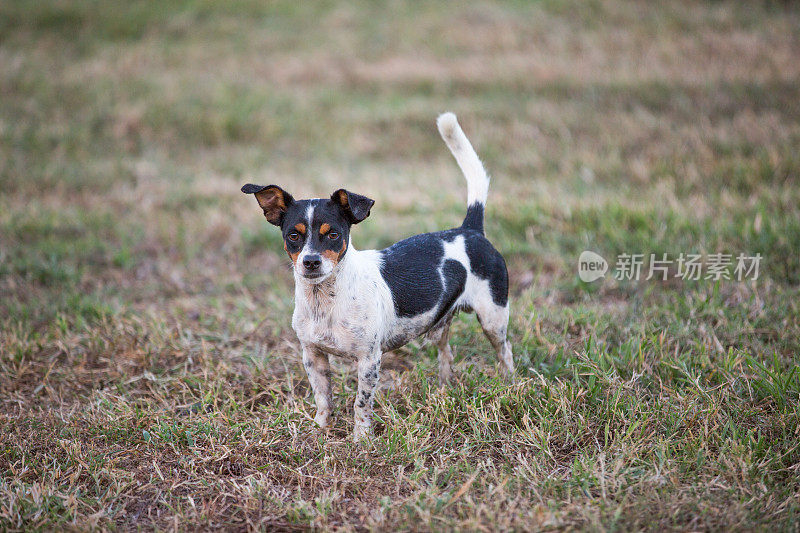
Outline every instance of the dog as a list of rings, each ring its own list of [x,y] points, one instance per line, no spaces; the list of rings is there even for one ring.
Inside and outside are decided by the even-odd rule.
[[[466,215],[460,227],[411,237],[382,250],[357,250],[352,245],[351,228],[368,217],[374,204],[371,198],[342,189],[337,190],[328,198],[297,200],[277,185],[243,185],[242,192],[254,195],[267,221],[281,229],[285,248],[292,262],[295,281],[295,307],[291,324],[302,346],[302,360],[312,388],[316,406],[315,422],[324,429],[332,412],[330,355],[355,358],[358,370],[358,390],[354,405],[355,421],[353,439],[358,441],[371,434],[371,415],[383,353],[396,349],[425,334],[436,344],[438,351],[438,374],[442,386],[451,379],[453,355],[448,340],[451,320],[458,311],[475,311],[483,331],[496,352],[504,374],[513,375],[513,355],[506,333],[509,318],[508,275],[504,259],[484,235],[484,214],[490,179],[453,113],[444,113],[437,118],[438,129],[466,178],[468,195]]]

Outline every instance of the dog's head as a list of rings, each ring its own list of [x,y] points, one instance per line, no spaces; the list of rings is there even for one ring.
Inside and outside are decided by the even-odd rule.
[[[371,207],[375,203],[372,199],[341,189],[334,192],[329,199],[296,200],[288,193],[276,185],[263,186],[248,184],[240,189],[247,194],[254,194],[268,222],[281,228],[285,249],[293,263],[296,274],[312,283],[318,283],[329,277],[347,251],[351,226],[360,222],[369,216]]]

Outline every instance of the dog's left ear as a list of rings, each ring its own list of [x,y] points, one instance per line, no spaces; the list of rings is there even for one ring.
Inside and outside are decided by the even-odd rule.
[[[364,196],[350,192],[344,189],[340,189],[332,193],[331,200],[342,208],[352,224],[356,224],[364,220],[369,216],[371,207],[375,204],[374,200]]]

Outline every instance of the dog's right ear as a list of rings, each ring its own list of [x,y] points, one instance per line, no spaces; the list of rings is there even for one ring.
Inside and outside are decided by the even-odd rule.
[[[278,186],[274,185],[263,186],[251,184],[246,184],[241,189],[242,192],[248,194],[254,194],[263,211],[264,215],[268,222],[277,226],[281,226],[285,214],[287,210],[294,202],[293,197]]]

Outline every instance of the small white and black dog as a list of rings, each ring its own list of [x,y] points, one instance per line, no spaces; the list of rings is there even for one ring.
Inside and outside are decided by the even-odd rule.
[[[281,228],[285,249],[293,262],[296,304],[292,324],[303,349],[303,361],[314,395],[317,410],[315,421],[324,428],[332,411],[329,354],[356,358],[358,367],[358,391],[355,403],[355,441],[370,433],[372,408],[383,353],[400,347],[426,333],[438,346],[439,381],[444,385],[451,377],[452,352],[448,343],[449,329],[453,315],[458,311],[475,311],[485,334],[496,351],[505,374],[513,374],[512,350],[506,336],[509,316],[507,269],[503,258],[484,236],[484,209],[488,193],[489,179],[480,160],[451,112],[438,117],[438,128],[466,178],[468,189],[467,213],[459,228],[413,236],[382,250],[355,250],[350,239],[350,227],[367,218],[374,203],[372,199],[339,188],[329,199],[296,200],[278,186],[245,185],[241,191],[255,196],[268,222]]]

